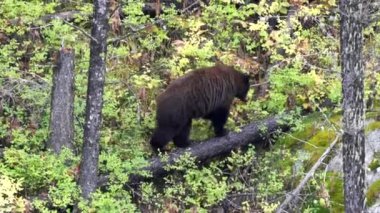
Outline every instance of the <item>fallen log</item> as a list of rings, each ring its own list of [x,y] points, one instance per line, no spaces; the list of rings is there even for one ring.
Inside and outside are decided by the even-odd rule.
[[[257,145],[261,145],[271,137],[276,131],[288,131],[290,127],[289,123],[284,121],[277,117],[272,117],[259,122],[254,122],[243,127],[240,132],[231,132],[226,136],[218,138],[213,138],[204,142],[196,143],[185,149],[178,148],[169,154],[167,160],[163,161],[158,157],[153,157],[150,161],[150,165],[142,169],[143,171],[147,171],[152,175],[149,177],[144,177],[137,174],[133,174],[129,176],[129,184],[137,183],[141,181],[145,181],[164,176],[168,173],[165,169],[166,166],[173,165],[186,151],[194,157],[197,162],[201,163],[219,156],[222,156],[229,153],[233,150],[239,148],[244,147],[250,144]],[[109,178],[107,175],[99,176],[98,186],[105,186]]]

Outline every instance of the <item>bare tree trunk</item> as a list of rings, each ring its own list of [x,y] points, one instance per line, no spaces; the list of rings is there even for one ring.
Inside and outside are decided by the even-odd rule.
[[[94,0],[94,10],[92,32],[91,31],[92,39],[90,45],[90,63],[88,81],[85,124],[84,131],[84,139],[80,169],[79,184],[82,190],[82,195],[85,199],[89,198],[91,193],[95,190],[97,185],[98,169],[99,147],[101,119],[101,112],[103,104],[103,93],[105,77],[105,69],[106,41],[108,29],[107,8],[107,0]]]
[[[73,149],[74,130],[73,119],[74,90],[74,54],[73,50],[62,48],[59,53],[58,62],[54,70],[53,80],[52,97],[51,105],[50,122],[50,137],[47,143],[47,147],[53,150],[57,155],[61,151],[64,146],[70,149]]]
[[[364,84],[363,82],[364,72],[362,51],[363,41],[363,25],[361,21],[364,15],[363,10],[364,6],[363,1],[357,0],[341,0],[340,4],[341,20],[341,45],[342,73],[343,103],[343,162],[344,182],[345,212],[359,213],[364,211],[365,207],[364,199],[365,183],[365,172],[364,168],[365,150],[364,119]]]

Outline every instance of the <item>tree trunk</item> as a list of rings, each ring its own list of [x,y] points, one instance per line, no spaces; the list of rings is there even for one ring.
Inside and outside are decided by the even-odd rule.
[[[56,153],[59,154],[63,147],[66,147],[73,150],[74,129],[73,120],[74,89],[74,54],[73,50],[62,48],[59,53],[58,62],[54,70],[53,80],[52,97],[51,105],[50,122],[50,135],[49,140],[47,143],[47,147],[51,149]]]
[[[364,7],[363,1],[357,0],[341,0],[340,4],[341,20],[341,48],[343,101],[343,157],[344,185],[345,208],[345,212],[359,213],[364,211],[365,172],[364,168],[365,148],[364,121],[364,87],[363,80],[364,74],[362,50],[363,42],[363,25],[361,21],[365,13],[362,11]]]
[[[106,41],[108,29],[107,8],[107,0],[94,0],[94,10],[92,32],[91,31],[92,39],[90,45],[90,62],[87,93],[86,112],[84,131],[84,139],[80,169],[79,184],[82,190],[82,195],[85,199],[89,198],[91,193],[96,190],[97,182],[98,168],[99,148],[101,117],[101,113],[103,102],[103,93],[105,77],[105,69]]]

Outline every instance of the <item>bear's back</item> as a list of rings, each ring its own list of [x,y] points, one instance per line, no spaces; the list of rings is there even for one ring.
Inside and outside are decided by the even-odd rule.
[[[173,81],[161,95],[157,98],[158,110],[166,114],[173,114],[177,116],[180,114],[186,117],[198,118],[206,115],[218,107],[228,105],[231,103],[235,95],[235,85],[234,81],[238,72],[231,68],[224,65],[217,65],[213,67],[199,69],[189,72],[183,76]],[[169,112],[170,109],[173,112]]]

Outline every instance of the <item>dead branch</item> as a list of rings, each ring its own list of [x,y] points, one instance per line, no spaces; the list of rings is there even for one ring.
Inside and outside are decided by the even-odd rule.
[[[67,21],[63,19],[62,20],[63,22],[68,25],[79,31],[87,37],[94,41],[94,42],[99,43],[97,39],[92,36],[83,29],[79,27],[74,25]]]

